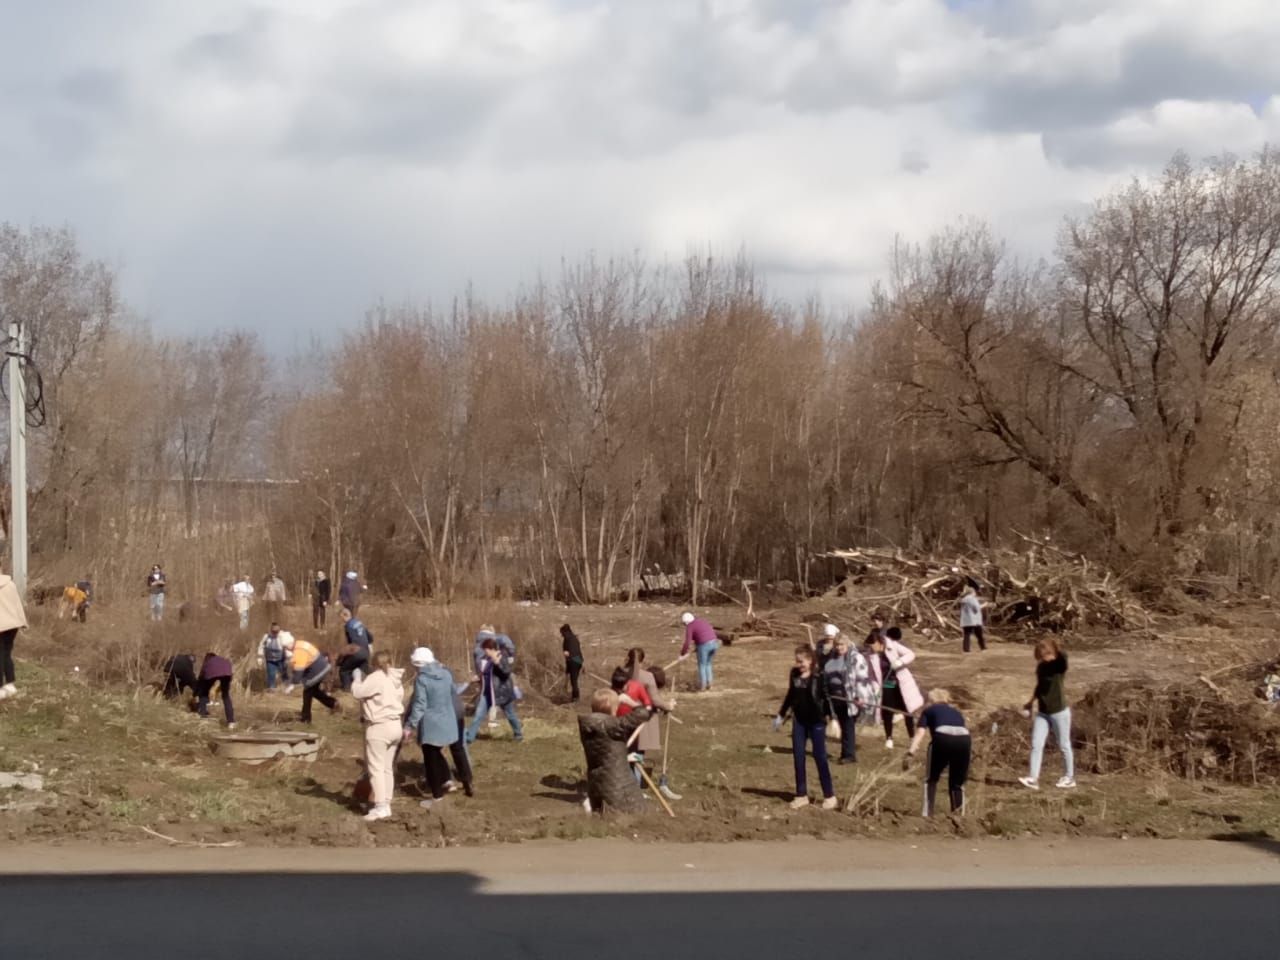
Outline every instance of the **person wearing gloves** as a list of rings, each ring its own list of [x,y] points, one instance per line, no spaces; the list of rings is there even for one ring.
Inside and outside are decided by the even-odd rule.
[[[815,652],[808,644],[797,646],[795,653],[795,665],[790,672],[788,690],[780,709],[773,721],[774,731],[779,730],[788,714],[793,718],[792,744],[796,786],[794,799],[789,803],[793,810],[808,806],[806,764],[806,742],[810,740],[823,794],[822,809],[833,810],[837,804],[826,751],[825,728],[832,711],[823,673],[818,669]]]
[[[370,648],[374,641],[372,634],[352,610],[344,608],[340,614],[344,627],[344,634],[348,645],[337,663],[339,671],[341,688],[345,691],[350,689],[354,673],[358,669],[362,671],[367,670],[370,654]]]
[[[928,702],[920,717],[920,724],[903,759],[903,770],[907,771],[927,732],[932,736],[927,755],[923,811],[923,817],[931,817],[934,811],[937,785],[944,770],[948,772],[948,787],[951,813],[962,813],[964,809],[964,786],[967,780],[971,757],[971,737],[961,713],[952,705],[949,691],[940,688],[929,691]]]
[[[962,649],[965,654],[971,651],[971,638],[976,638],[981,652],[986,650],[984,630],[982,605],[974,586],[970,585],[965,587],[960,600],[960,623],[963,635]]]
[[[231,697],[231,682],[234,670],[231,661],[210,651],[205,656],[201,666],[196,685],[196,711],[200,717],[207,718],[211,691],[216,684],[218,687],[228,729],[235,729],[234,708]]]
[[[576,703],[580,698],[579,677],[584,665],[584,660],[579,639],[568,623],[561,625],[560,631],[562,638],[562,650],[565,662],[566,673],[570,686],[570,701]]]
[[[477,675],[481,673],[485,659],[483,648],[484,641],[491,640],[497,645],[498,650],[514,662],[516,654],[516,648],[513,640],[504,633],[499,633],[492,624],[482,624],[475,637],[473,649],[473,661],[476,667]]]
[[[409,712],[403,728],[403,736],[406,741],[415,735],[422,750],[426,782],[432,797],[422,800],[420,805],[427,810],[445,797],[451,771],[442,751],[458,741],[458,733],[454,699],[454,680],[450,671],[437,661],[432,651],[425,647],[418,647],[412,652],[410,661],[417,671]]]
[[[324,629],[326,622],[327,608],[331,602],[332,592],[331,582],[324,570],[317,570],[312,586],[312,596],[313,628],[317,630]]]
[[[289,657],[288,650],[292,647],[294,639],[288,631],[282,631],[278,622],[272,622],[269,629],[260,642],[257,658],[259,667],[265,667],[265,686],[268,691],[274,691],[278,678],[288,685],[289,678]]]
[[[333,667],[327,657],[313,644],[308,641],[290,638],[293,642],[285,644],[290,656],[290,663],[295,680],[303,685],[303,698],[300,718],[302,723],[312,723],[312,700],[318,700],[332,712],[340,710],[337,701],[321,687],[321,683]],[[285,688],[285,693],[290,693],[293,689],[292,683]]]
[[[1020,778],[1021,785],[1033,790],[1039,790],[1039,776],[1045,746],[1051,729],[1063,756],[1064,774],[1055,785],[1061,789],[1075,789],[1073,748],[1071,741],[1071,710],[1067,703],[1064,686],[1068,664],[1067,657],[1054,638],[1043,638],[1035,644],[1034,653],[1036,661],[1036,685],[1031,699],[1023,708],[1024,716],[1031,716],[1034,712],[1029,776]]]
[[[339,603],[354,615],[358,610],[362,597],[362,593],[367,587],[360,582],[357,571],[351,570],[346,572],[339,590]]]
[[[713,676],[712,660],[721,645],[714,627],[704,619],[695,617],[692,612],[686,612],[681,616],[681,621],[685,628],[685,636],[680,655],[680,660],[684,660],[693,649],[696,653],[699,678],[699,690],[705,692],[712,690]]]
[[[895,713],[903,715],[908,737],[913,736],[915,731],[915,714],[924,704],[923,697],[908,665],[914,661],[915,654],[901,642],[901,629],[891,626],[881,636],[871,639],[869,661],[872,675],[880,689],[881,715],[886,738],[885,747],[889,750],[893,749],[892,733]]]
[[[869,667],[865,658],[853,647],[848,638],[833,624],[826,624],[823,632],[831,647],[831,652],[821,666],[833,711],[840,727],[841,741],[841,752],[838,760],[839,764],[856,763],[856,725],[859,713],[863,705],[858,699],[858,682],[869,679]]]
[[[473,722],[466,732],[465,739],[468,744],[474,742],[490,708],[495,707],[503,711],[510,725],[516,742],[524,740],[522,726],[515,709],[516,695],[510,656],[498,648],[497,640],[488,637],[482,644],[482,661],[478,666],[480,678],[480,695],[476,702]]]
[[[0,575],[0,700],[18,696],[13,650],[18,631],[28,626],[20,592],[12,578],[6,575]]]
[[[351,689],[352,696],[360,703],[365,729],[365,754],[373,804],[364,819],[371,822],[389,818],[394,787],[395,756],[402,737],[401,719],[404,714],[402,681],[404,670],[391,666],[391,654],[381,651],[373,657],[373,669],[366,677],[362,670],[356,669]]]
[[[591,698],[591,712],[578,717],[579,733],[587,764],[587,810],[598,813],[609,812],[633,813],[644,812],[644,797],[628,763],[629,744],[636,731],[651,718],[649,710],[627,697],[608,689],[599,689]],[[632,709],[626,716],[618,716],[619,708],[624,703]]]

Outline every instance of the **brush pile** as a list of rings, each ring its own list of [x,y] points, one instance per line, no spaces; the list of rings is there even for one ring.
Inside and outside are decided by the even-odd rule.
[[[913,623],[918,631],[943,630],[958,631],[958,601],[966,585],[978,589],[988,624],[1009,625],[1018,624],[1055,631],[1075,630],[1085,626],[1124,629],[1148,626],[1148,618],[1141,604],[1108,572],[1079,554],[1070,553],[1048,543],[1025,538],[1029,546],[1025,553],[1006,550],[942,560],[860,548],[829,551],[825,556],[845,561],[847,571],[844,580],[824,596],[828,601],[843,596],[892,614],[891,619]]]

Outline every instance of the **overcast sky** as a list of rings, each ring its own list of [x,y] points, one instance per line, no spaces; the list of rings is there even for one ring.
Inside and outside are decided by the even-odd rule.
[[[554,277],[561,257],[642,251],[652,259],[679,259],[691,250],[748,251],[781,295],[821,294],[829,304],[856,304],[884,268],[894,233],[918,240],[961,216],[984,216],[1020,250],[1047,252],[1062,217],[1129,175],[1158,170],[1178,148],[1197,158],[1280,142],[1280,5],[1274,0],[237,0],[0,0],[0,220],[75,226],[87,251],[120,267],[130,305],[162,331],[248,326],[284,350],[353,323],[376,298],[445,300],[469,282],[497,300],[541,272]]]

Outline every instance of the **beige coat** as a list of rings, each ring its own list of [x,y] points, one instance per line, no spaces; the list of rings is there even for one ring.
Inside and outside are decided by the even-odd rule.
[[[658,710],[669,709],[669,701],[661,697],[653,674],[641,668],[635,675],[635,679],[644,687],[655,707],[652,717],[641,729],[635,747],[639,752],[649,753],[661,751],[662,745],[661,721]]]
[[[0,632],[6,631],[17,628],[26,628],[28,625],[19,591],[11,577],[0,574]]]
[[[351,690],[352,696],[360,702],[364,719],[370,726],[389,721],[400,721],[404,713],[402,678],[404,671],[399,668],[392,668],[387,672],[375,668],[366,676],[352,684]]]

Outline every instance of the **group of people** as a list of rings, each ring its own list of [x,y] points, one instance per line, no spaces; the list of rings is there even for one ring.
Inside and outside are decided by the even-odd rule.
[[[249,629],[251,610],[259,603],[259,595],[249,574],[244,572],[238,579],[223,581],[213,597],[212,606],[215,613],[237,615],[241,630]],[[326,624],[328,608],[334,603],[332,585],[326,572],[318,569],[312,581],[311,592],[312,621],[314,629],[323,629]],[[154,564],[145,579],[150,618],[157,622],[163,620],[169,583],[166,573],[160,564]],[[288,600],[286,583],[273,569],[262,584],[260,599],[269,620],[280,620]],[[355,613],[367,588],[355,569],[345,572],[339,587],[337,602],[344,608]],[[64,591],[64,603],[71,603],[78,619],[83,620],[92,598],[92,586],[86,578]],[[73,591],[84,593],[83,597],[72,596]]]
[[[825,743],[829,733],[840,735],[840,763],[856,762],[856,724],[881,722],[887,751],[894,750],[893,731],[897,716],[902,718],[909,744],[902,766],[906,770],[928,736],[923,815],[933,815],[937,786],[946,771],[951,812],[962,812],[972,750],[972,736],[948,689],[940,687],[923,694],[910,669],[916,654],[902,642],[901,629],[888,626],[877,616],[861,650],[834,624],[825,624],[820,642],[797,646],[785,697],[772,723],[778,731],[789,716],[792,721],[792,748],[795,772],[795,791],[791,806],[797,809],[808,806],[807,755],[810,745],[822,792],[822,809],[832,810],[838,806]],[[1059,789],[1074,789],[1074,760],[1071,742],[1071,715],[1064,688],[1068,657],[1053,638],[1043,638],[1035,644],[1036,685],[1022,712],[1033,721],[1030,772],[1019,780],[1028,789],[1038,790],[1044,750],[1051,731],[1063,755],[1064,773],[1056,784]],[[979,624],[979,649],[986,648]],[[964,600],[973,599],[973,592],[966,591]],[[966,634],[965,653],[970,649]]]
[[[474,794],[474,779],[468,746],[476,740],[484,723],[496,726],[495,713],[501,710],[510,724],[515,742],[523,741],[523,730],[516,706],[523,695],[514,679],[515,643],[488,623],[478,630],[473,647],[473,666],[478,689],[472,725],[466,726],[464,695],[472,681],[456,682],[453,672],[439,661],[430,647],[415,647],[409,661],[415,672],[412,692],[406,705],[403,692],[404,670],[393,666],[390,654],[380,651],[374,656],[371,671],[357,666],[350,693],[359,702],[365,727],[365,751],[371,801],[365,820],[374,821],[390,818],[397,756],[402,744],[416,739],[422,754],[425,790],[430,795],[418,802],[421,808],[430,809],[460,787],[468,797]]]

